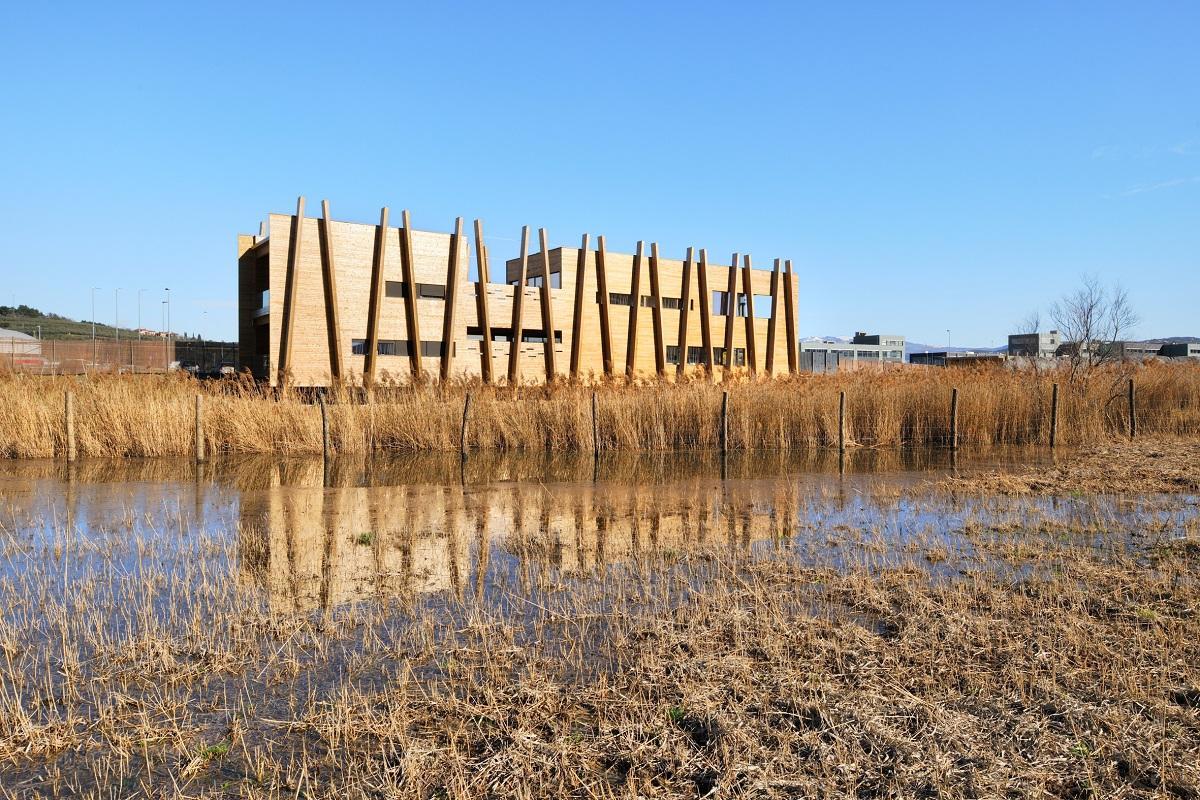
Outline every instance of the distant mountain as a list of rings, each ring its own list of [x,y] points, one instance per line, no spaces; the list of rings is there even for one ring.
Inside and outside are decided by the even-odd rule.
[[[914,353],[937,352],[944,352],[948,350],[954,352],[997,353],[1007,353],[1007,345],[989,348],[989,347],[952,346],[948,348],[944,345],[930,345],[917,342],[906,342],[905,351],[905,356],[907,357]]]
[[[1144,340],[1145,342],[1166,344],[1189,343],[1200,343],[1200,337],[1188,336],[1180,336],[1176,337],[1170,337],[1156,338]]]

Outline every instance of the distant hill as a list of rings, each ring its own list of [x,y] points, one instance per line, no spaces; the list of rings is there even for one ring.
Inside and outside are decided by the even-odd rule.
[[[1007,353],[1007,345],[1003,345],[998,347],[988,347],[952,346],[948,348],[944,345],[932,345],[916,342],[906,342],[905,349],[905,354],[906,358],[914,353],[937,352],[944,352],[948,350],[954,352],[997,353]]]
[[[63,340],[80,340],[93,338],[91,321],[77,321],[57,314],[47,313],[25,305],[11,306],[0,305],[0,327],[7,328],[36,336],[40,334],[42,339]],[[104,324],[97,320],[95,335],[98,339],[113,339],[117,329],[110,325]],[[136,339],[138,335],[136,329],[120,327],[120,339]]]

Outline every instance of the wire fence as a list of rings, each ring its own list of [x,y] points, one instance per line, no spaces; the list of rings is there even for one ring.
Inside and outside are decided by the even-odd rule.
[[[236,343],[213,341],[161,339],[147,339],[79,341],[47,340],[5,337],[0,339],[0,370],[30,374],[59,375],[83,374],[92,372],[151,373],[180,369],[201,375],[219,375],[235,370],[238,363],[238,347]]]
[[[175,361],[176,343],[169,339],[116,341],[71,341],[30,339],[6,337],[0,340],[0,370],[33,374],[58,375],[82,374],[92,372],[119,372],[146,373],[167,371]]]

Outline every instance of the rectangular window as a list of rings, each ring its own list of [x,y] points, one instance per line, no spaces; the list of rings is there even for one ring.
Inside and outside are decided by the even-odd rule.
[[[399,340],[380,340],[378,343],[378,355],[396,356],[403,355],[408,356],[407,342]]]
[[[753,308],[755,317],[761,319],[768,319],[772,316],[773,310],[773,302],[770,295],[756,295],[753,296]]]
[[[668,364],[679,364],[679,347],[676,345],[667,345],[665,348],[665,359]]]
[[[713,361],[714,365],[718,365],[725,366],[726,364],[725,357],[726,359],[726,353],[724,347],[714,347],[713,352]]]
[[[682,310],[682,302],[681,298],[675,297],[662,297],[662,305],[664,309],[678,310]]]
[[[404,283],[399,281],[385,281],[385,296],[389,298],[402,298],[405,296]]]
[[[734,348],[734,366],[746,366],[746,353],[745,348]]]
[[[609,297],[609,303],[613,305],[630,306],[632,305],[632,295],[628,293],[622,293],[610,292]]]
[[[441,340],[434,341],[421,341],[421,353],[422,357],[437,358],[443,357],[444,351]]]
[[[363,339],[354,339],[352,342],[352,355],[365,355],[366,349],[366,341]]]
[[[699,364],[703,363],[703,347],[699,347],[689,346],[687,352],[687,364]]]
[[[722,291],[712,291],[712,315],[717,316],[727,316],[729,313],[729,293]]]
[[[737,293],[737,309],[736,316],[743,318],[748,316],[748,307],[746,295],[743,293]]]
[[[445,285],[424,283],[418,283],[418,297],[422,298],[441,299],[445,299],[446,295],[446,289]]]

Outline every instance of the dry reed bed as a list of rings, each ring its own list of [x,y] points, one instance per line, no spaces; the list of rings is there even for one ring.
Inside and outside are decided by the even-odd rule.
[[[994,493],[1015,495],[1030,494],[1102,493],[1111,494],[1174,493],[1200,494],[1200,441],[1192,439],[1168,439],[1159,437],[1134,441],[1117,441],[1090,447],[1066,457],[1062,462],[1032,470],[1012,471],[990,471],[980,475],[947,477],[937,482],[940,488],[956,493]]]
[[[1158,537],[1139,546],[1111,533],[1112,505],[1101,499],[1074,501],[1095,525],[1002,499],[970,515],[956,545],[937,527],[910,537],[899,551],[881,530],[835,531],[803,523],[789,545],[803,560],[756,556],[736,546],[675,555],[655,551],[581,581],[557,573],[536,530],[478,557],[478,574],[461,595],[445,594],[434,604],[404,596],[310,615],[270,614],[243,564],[255,563],[253,534],[164,530],[141,539],[119,525],[86,539],[60,526],[32,537],[0,530],[6,562],[23,567],[0,581],[0,795],[199,797],[504,798],[545,797],[830,797],[1196,797],[1200,789],[1200,545]],[[1142,507],[1133,527],[1157,532],[1169,498]],[[949,519],[957,505],[931,496],[925,512]],[[519,578],[500,565],[507,553],[520,558]]]
[[[1139,430],[1149,433],[1192,435],[1200,433],[1200,364],[1157,364],[1101,370],[1085,381],[1070,382],[1065,374],[997,369],[928,369],[862,370],[835,375],[806,375],[754,382],[742,379],[720,387],[698,379],[675,383],[604,384],[594,388],[566,383],[552,387],[486,388],[470,384],[392,388],[371,404],[350,403],[346,392],[339,393],[330,406],[332,441],[337,451],[458,451],[465,393],[475,395],[468,435],[470,448],[488,450],[537,449],[592,452],[591,393],[597,391],[599,443],[601,450],[685,450],[718,448],[722,390],[730,391],[729,448],[787,450],[828,447],[838,442],[838,393],[847,392],[847,439],[860,446],[943,444],[948,438],[951,387],[960,388],[958,431],[963,445],[1044,443],[1048,436],[1051,383],[1062,383],[1058,441],[1065,445],[1095,443],[1126,430],[1125,378],[1137,379]],[[242,382],[200,384],[188,378],[155,376],[95,376],[85,379],[0,374],[0,458],[50,458],[64,453],[63,395],[68,389],[76,394],[78,450],[81,455],[111,457],[184,456],[194,451],[194,395],[205,396],[205,436],[210,452],[296,454],[321,453],[320,411],[309,399],[293,392],[273,393]]]

